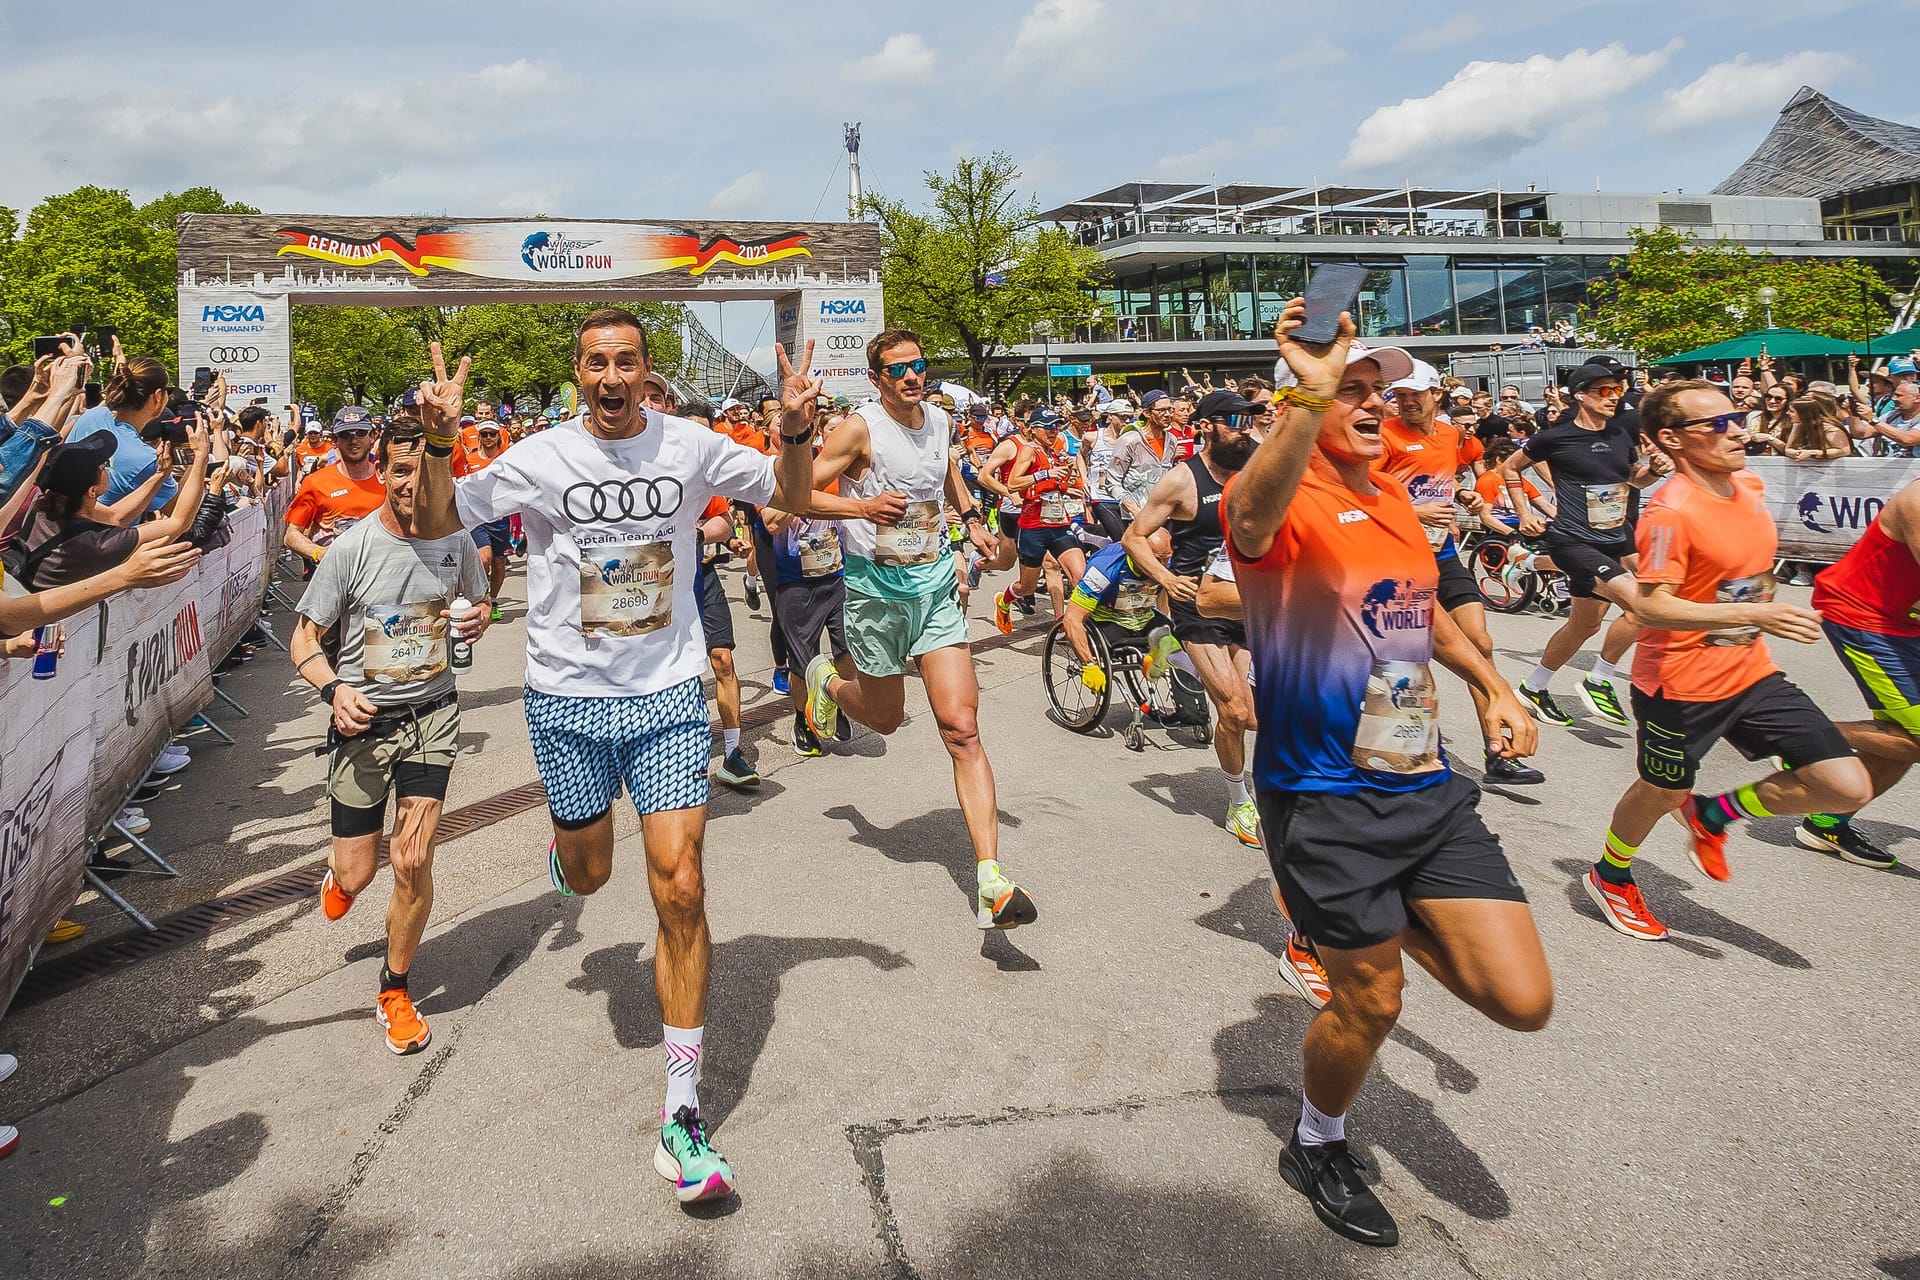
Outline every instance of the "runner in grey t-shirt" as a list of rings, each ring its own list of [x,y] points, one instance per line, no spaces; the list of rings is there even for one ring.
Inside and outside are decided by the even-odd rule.
[[[435,836],[458,743],[459,718],[449,652],[452,633],[477,640],[488,624],[487,580],[472,540],[464,531],[433,540],[410,540],[416,479],[424,439],[417,422],[402,418],[378,444],[374,459],[386,491],[386,502],[339,537],[319,564],[303,598],[289,653],[297,670],[329,702],[331,849],[320,901],[327,920],[340,920],[377,874],[379,842],[390,792],[398,797],[390,850],[394,881],[376,1015],[394,1054],[416,1053],[430,1042],[431,1030],[410,1001],[407,977],[432,905],[432,863]],[[322,644],[322,634],[337,622],[341,634],[336,670]],[[475,602],[462,619],[450,618],[450,603],[459,594]]]

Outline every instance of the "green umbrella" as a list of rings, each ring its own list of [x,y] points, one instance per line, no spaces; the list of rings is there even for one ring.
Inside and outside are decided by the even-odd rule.
[[[1872,352],[1876,360],[1896,356],[1906,356],[1920,346],[1920,326],[1915,326],[1884,335],[1875,335],[1872,341]],[[1864,345],[1859,348],[1864,354],[1866,349]]]
[[[1859,343],[1810,333],[1796,328],[1778,327],[1757,330],[1717,343],[1667,357],[1653,363],[1662,364],[1726,362],[1757,358],[1764,347],[1768,355],[1775,358],[1822,356],[1842,356],[1862,350]]]

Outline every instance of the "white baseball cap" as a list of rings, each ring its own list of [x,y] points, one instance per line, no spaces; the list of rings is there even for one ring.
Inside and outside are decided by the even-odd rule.
[[[1412,359],[1412,370],[1408,375],[1393,382],[1390,388],[1396,390],[1425,391],[1438,389],[1441,385],[1439,371],[1430,364],[1418,359]]]
[[[1389,382],[1394,384],[1413,375],[1416,362],[1405,350],[1394,347],[1369,348],[1355,341],[1348,350],[1346,361],[1348,367],[1362,360],[1373,360]],[[1283,358],[1276,362],[1274,380],[1276,388],[1297,385],[1298,380]]]

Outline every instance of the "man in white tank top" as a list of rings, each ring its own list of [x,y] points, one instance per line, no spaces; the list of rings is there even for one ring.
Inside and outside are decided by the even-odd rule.
[[[1006,929],[1035,920],[1034,903],[999,869],[996,782],[977,730],[979,691],[959,597],[957,574],[942,517],[943,498],[961,513],[969,536],[983,555],[991,556],[994,547],[951,454],[949,416],[924,400],[926,362],[918,337],[908,330],[887,330],[868,343],[869,376],[879,395],[859,408],[831,435],[815,463],[815,491],[844,478],[842,496],[871,503],[893,499],[870,520],[844,521],[845,632],[858,675],[849,681],[822,655],[807,670],[807,719],[815,734],[831,736],[841,713],[886,736],[904,721],[904,679],[910,658],[915,661],[953,765],[957,795],[977,860],[976,924],[981,929]]]

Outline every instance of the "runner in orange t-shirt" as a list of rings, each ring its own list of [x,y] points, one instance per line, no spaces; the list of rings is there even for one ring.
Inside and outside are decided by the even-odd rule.
[[[372,457],[375,446],[372,421],[366,410],[358,406],[345,406],[333,418],[333,437],[340,461],[313,472],[302,481],[287,512],[283,544],[316,565],[332,541],[356,521],[376,511],[386,501],[386,491]]]
[[[1859,808],[1873,793],[1866,768],[1828,717],[1773,662],[1762,632],[1809,645],[1821,639],[1820,618],[1813,610],[1773,601],[1777,538],[1760,479],[1747,470],[1745,414],[1705,380],[1661,383],[1640,404],[1641,432],[1673,459],[1675,473],[1644,507],[1636,529],[1638,599],[1634,608],[1643,628],[1633,668],[1632,709],[1638,724],[1638,777],[1615,807],[1601,857],[1582,882],[1609,925],[1629,937],[1657,941],[1668,932],[1649,912],[1631,874],[1633,857],[1661,817],[1676,812],[1688,832],[1690,856],[1703,875],[1722,881],[1731,878],[1725,853],[1728,827],[1743,818]],[[1750,760],[1776,756],[1793,766],[1711,798],[1691,793],[1701,759],[1723,737]]]
[[[488,577],[492,607],[492,621],[501,621],[502,615],[499,604],[512,551],[513,537],[510,518],[503,518],[476,526],[470,531]],[[468,475],[482,470],[502,455],[508,446],[505,432],[497,420],[483,419],[477,424],[472,445],[457,445],[451,468],[455,475]]]

